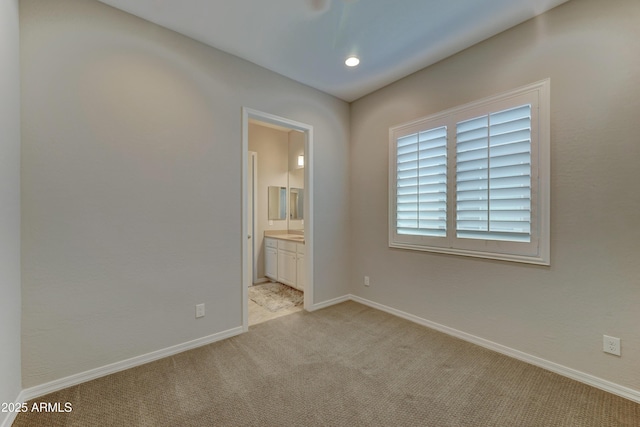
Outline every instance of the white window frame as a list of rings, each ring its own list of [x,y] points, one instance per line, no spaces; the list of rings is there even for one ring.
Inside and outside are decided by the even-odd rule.
[[[447,110],[439,113],[390,128],[389,133],[389,247],[403,249],[442,253],[519,262],[533,264],[550,265],[550,80],[547,79],[524,87]],[[531,242],[518,242],[477,239],[456,238],[456,125],[461,121],[519,106],[525,104],[531,104]],[[433,237],[402,234],[398,234],[396,227],[397,163],[396,155],[397,139],[405,136],[432,129],[441,126],[447,126],[447,230],[446,237]]]

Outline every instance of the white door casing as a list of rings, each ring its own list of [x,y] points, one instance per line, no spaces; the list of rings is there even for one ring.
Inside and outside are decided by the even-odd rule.
[[[249,108],[242,107],[242,157],[241,161],[242,173],[241,195],[242,205],[242,228],[241,232],[242,240],[241,244],[242,250],[242,290],[241,295],[243,331],[248,331],[248,288],[253,280],[253,275],[249,275],[249,242],[259,239],[248,239],[250,224],[249,226],[248,202],[249,172],[248,174],[249,156],[248,144],[249,138],[249,123],[250,119],[299,131],[305,133],[304,206],[305,263],[304,274],[305,291],[304,296],[304,310],[312,310],[313,304],[313,175],[313,126]]]

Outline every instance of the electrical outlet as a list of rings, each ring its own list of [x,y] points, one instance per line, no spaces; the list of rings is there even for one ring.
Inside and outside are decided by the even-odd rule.
[[[621,357],[621,345],[620,338],[603,335],[603,351],[607,353],[613,354]]]
[[[369,276],[364,276],[364,286],[369,287],[370,285],[370,280]]]
[[[195,306],[196,310],[195,317],[197,318],[204,317],[205,315],[205,305],[204,303],[202,304],[198,304]]]

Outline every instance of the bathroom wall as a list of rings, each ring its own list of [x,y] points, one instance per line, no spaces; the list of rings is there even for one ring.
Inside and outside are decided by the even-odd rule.
[[[249,123],[248,151],[257,153],[257,204],[254,210],[256,215],[257,229],[253,235],[258,248],[257,255],[257,276],[258,280],[264,279],[264,232],[268,230],[287,230],[288,219],[278,220],[268,220],[268,186],[288,187],[288,154],[289,132],[253,123]]]
[[[257,275],[258,281],[267,280],[264,276],[264,232],[271,230],[285,231],[290,230],[304,230],[304,220],[290,220],[290,207],[289,188],[304,188],[304,168],[297,165],[297,155],[304,155],[304,148],[305,138],[304,133],[298,131],[274,128],[269,125],[251,122],[249,126],[249,151],[257,153],[258,162],[257,171],[257,205],[255,211],[257,218],[257,229],[255,233],[256,242],[258,246],[257,257]],[[285,220],[268,220],[268,190],[269,186],[287,187],[287,211]]]

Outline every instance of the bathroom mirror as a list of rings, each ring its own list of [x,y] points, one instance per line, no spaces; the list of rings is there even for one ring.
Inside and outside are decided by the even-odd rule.
[[[286,187],[270,186],[268,188],[268,220],[286,220]]]
[[[303,220],[304,204],[304,190],[300,188],[290,188],[290,196],[289,200],[290,204],[290,219],[295,220]]]

